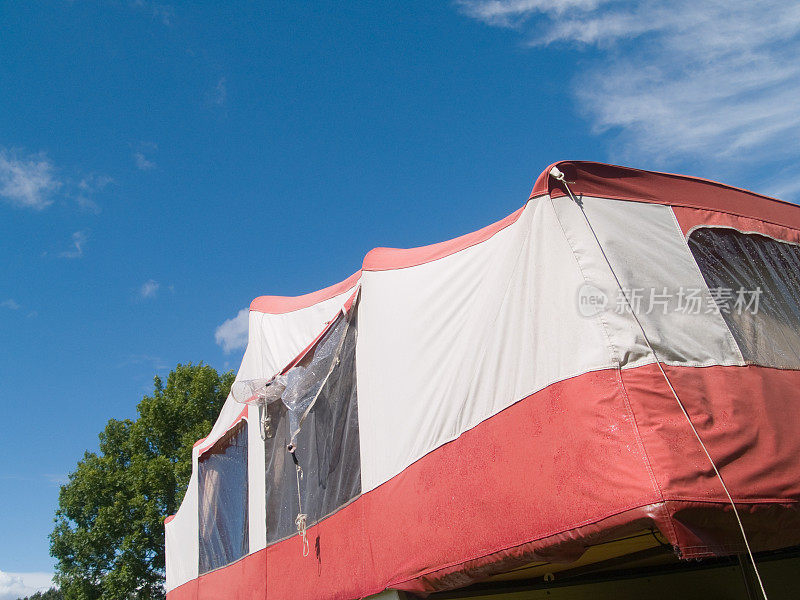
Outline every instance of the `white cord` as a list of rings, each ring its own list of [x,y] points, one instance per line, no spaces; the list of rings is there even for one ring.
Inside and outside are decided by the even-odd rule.
[[[681,411],[686,419],[715,473],[733,510],[751,563],[764,599],[769,600],[767,595],[742,522],[736,506],[719,470],[697,430],[664,369],[658,356],[646,333],[644,326],[638,317],[595,231],[581,202],[574,196],[563,173],[554,166],[549,173],[552,177],[562,182],[570,198],[580,209],[617,284],[635,321],[638,325],[645,341],[654,358],[659,369]]]
[[[300,537],[302,541],[302,556],[307,557],[309,553],[309,546],[307,538],[307,514],[303,513],[300,486],[300,480],[303,476],[302,470],[299,464],[296,464],[296,469],[298,504],[299,511],[296,517],[295,523]]]

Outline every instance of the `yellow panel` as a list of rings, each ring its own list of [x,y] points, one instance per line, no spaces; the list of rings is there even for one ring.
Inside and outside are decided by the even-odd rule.
[[[441,594],[447,598],[461,598],[472,600],[749,600],[741,569],[737,566],[728,566],[703,569],[691,569],[692,563],[686,562],[687,570],[638,577],[572,585],[558,585],[557,581],[551,586],[516,592],[466,592],[459,595],[459,591]],[[800,557],[762,562],[759,566],[770,600],[797,600],[800,587]],[[435,593],[428,600],[434,600],[439,596]]]
[[[522,579],[532,579],[566,570],[589,565],[648,549],[664,545],[663,541],[656,538],[652,532],[647,531],[632,536],[589,547],[586,551],[578,560],[568,563],[535,562],[502,574],[491,577],[486,581],[510,581]]]

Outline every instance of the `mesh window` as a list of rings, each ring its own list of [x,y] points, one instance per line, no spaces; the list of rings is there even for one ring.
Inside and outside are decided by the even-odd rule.
[[[349,317],[341,316],[300,364],[287,373],[287,386],[280,400],[267,404],[269,422],[266,442],[266,496],[267,544],[273,543],[297,533],[295,520],[299,512],[307,514],[309,527],[360,494],[361,484],[357,399],[355,380],[355,350],[357,331],[354,311]],[[296,448],[294,455],[303,472],[299,482],[300,498],[298,502],[298,482],[296,464],[286,448],[299,428],[294,441]]]
[[[717,304],[743,355],[745,362],[765,366],[800,369],[800,246],[759,235],[723,228],[699,228],[690,234],[688,240],[690,249]]]
[[[247,433],[246,422],[242,421],[200,458],[198,466],[199,486],[199,569],[201,574],[231,563],[246,555],[249,551],[248,514]]]

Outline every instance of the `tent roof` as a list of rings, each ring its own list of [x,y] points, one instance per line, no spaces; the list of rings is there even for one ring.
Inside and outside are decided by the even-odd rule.
[[[567,195],[562,183],[549,176],[551,168],[555,166],[564,173],[573,193],[604,198],[653,203],[720,212],[754,219],[800,230],[800,206],[709,180],[681,175],[649,171],[588,161],[559,161],[547,167],[537,178],[529,199],[547,194],[556,197]],[[252,301],[249,310],[269,314],[284,314],[314,305],[350,290],[356,285],[363,271],[380,271],[406,268],[434,261],[485,241],[503,229],[516,222],[522,212],[521,208],[503,219],[479,230],[453,239],[425,246],[405,249],[379,247],[372,250],[364,257],[361,269],[343,281],[317,291],[298,296],[261,296]]]
[[[550,169],[555,166],[564,173],[573,193],[596,197],[662,204],[722,212],[769,222],[786,227],[800,228],[800,206],[710,180],[675,174],[640,170],[632,168],[587,161],[561,161],[552,164],[539,175],[529,198],[547,194],[556,197],[567,195],[562,183],[549,176]]]

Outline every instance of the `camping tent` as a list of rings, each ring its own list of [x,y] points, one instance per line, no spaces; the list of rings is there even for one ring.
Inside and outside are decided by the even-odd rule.
[[[191,480],[180,510],[166,521],[166,583],[169,600],[204,598],[350,599],[394,588],[422,594],[458,587],[538,561],[574,561],[592,546],[648,530],[686,559],[743,552],[743,537],[725,490],[731,494],[753,551],[800,544],[800,212],[800,207],[709,181],[587,162],[561,162],[541,173],[525,206],[495,224],[456,239],[420,248],[371,250],[358,272],[339,284],[299,297],[259,297],[250,306],[248,345],[232,391],[210,435],[195,445]]]

